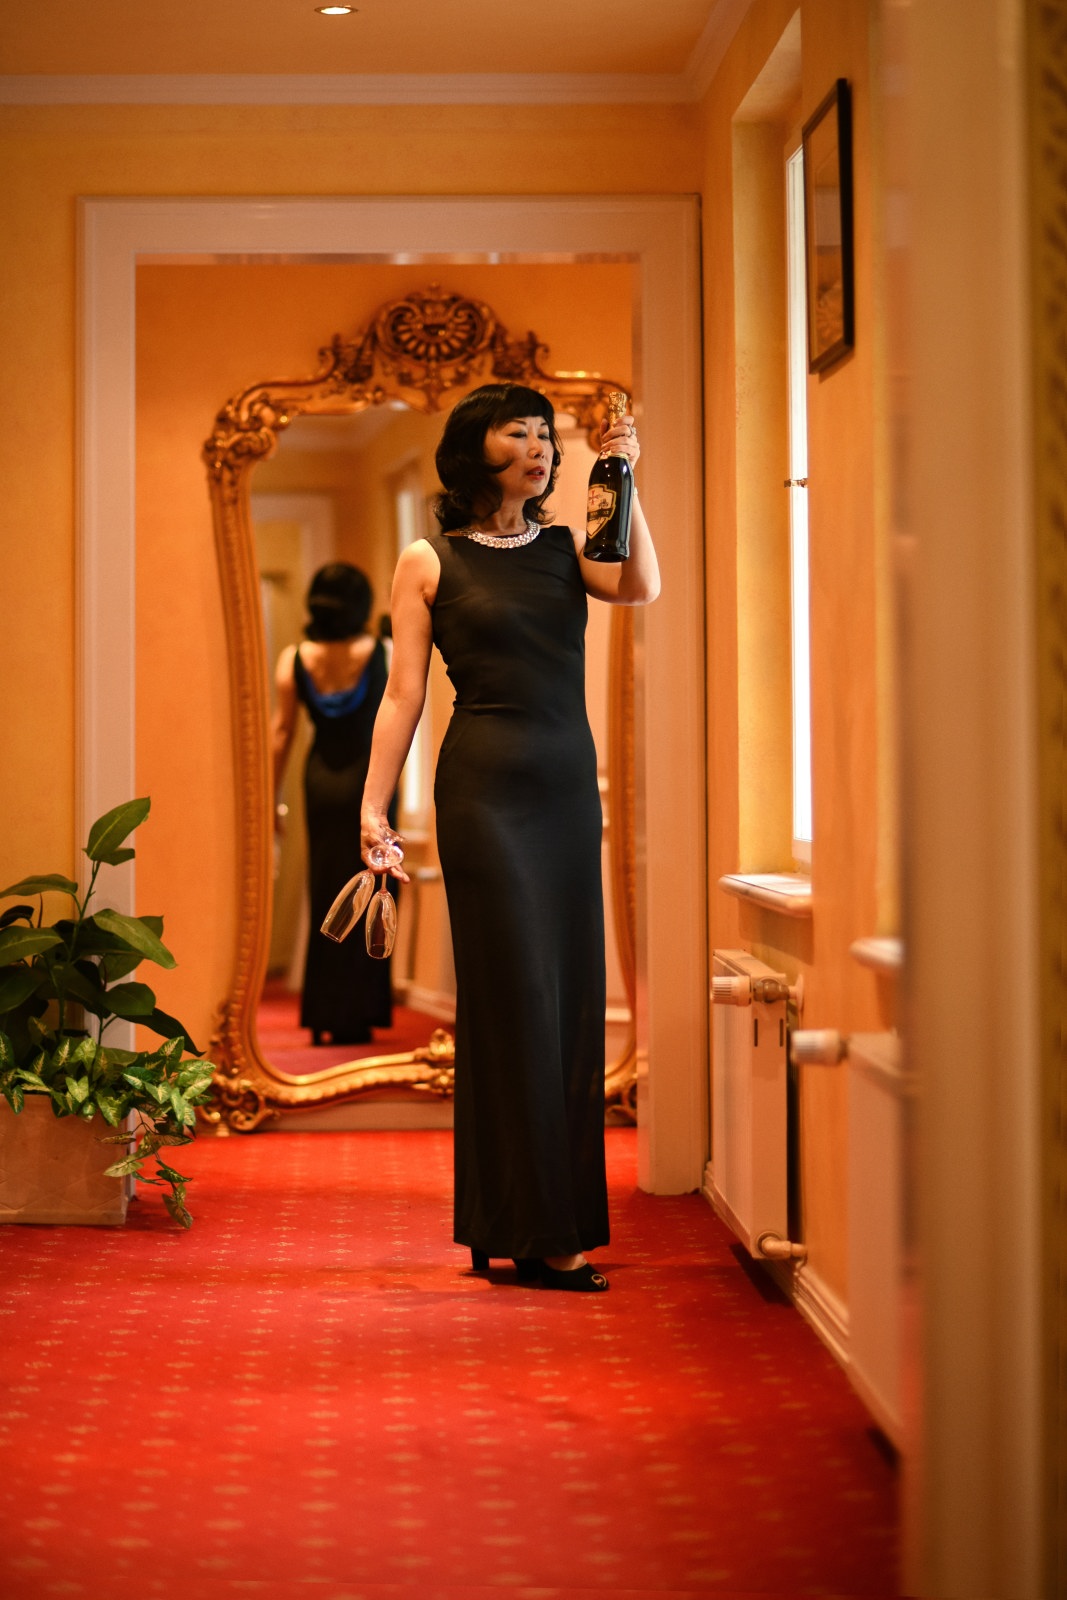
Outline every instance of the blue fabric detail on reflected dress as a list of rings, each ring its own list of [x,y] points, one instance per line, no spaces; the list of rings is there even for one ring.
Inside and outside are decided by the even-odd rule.
[[[361,706],[368,692],[371,674],[365,669],[358,682],[349,689],[328,693],[324,693],[317,690],[297,650],[296,661],[302,681],[300,687],[302,699],[317,710],[324,717],[337,718],[349,715]]]
[[[377,641],[359,681],[351,689],[325,694],[316,689],[298,650],[293,668],[296,691],[314,726],[315,737],[307,759],[304,784],[308,837],[308,863],[311,921],[301,1009],[301,1026],[331,1033],[335,1042],[368,1042],[371,1028],[391,1026],[390,963],[369,958],[361,931],[342,945],[334,945],[317,931],[341,885],[360,870],[360,814],[374,721],[388,675],[382,643]]]

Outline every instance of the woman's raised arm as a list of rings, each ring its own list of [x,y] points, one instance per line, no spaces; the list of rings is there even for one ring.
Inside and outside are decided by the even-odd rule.
[[[361,849],[365,860],[369,850],[391,835],[387,812],[423,709],[432,643],[431,609],[440,575],[440,560],[427,540],[417,540],[402,553],[395,572],[391,598],[393,650],[387,686],[376,717],[361,816]],[[408,881],[402,866],[391,870],[398,879]]]

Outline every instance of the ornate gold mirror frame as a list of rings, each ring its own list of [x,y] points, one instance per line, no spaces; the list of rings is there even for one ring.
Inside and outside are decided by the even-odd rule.
[[[279,435],[298,415],[351,414],[397,400],[420,412],[438,412],[443,397],[487,381],[521,382],[545,394],[556,409],[574,416],[595,450],[609,391],[623,386],[583,374],[549,373],[539,363],[548,350],[532,332],[513,340],[487,304],[431,287],[384,304],[353,340],[338,335],[320,354],[320,369],[312,378],[258,382],[225,404],[204,447],[226,627],[235,769],[237,926],[232,981],[220,1008],[210,1053],[218,1068],[211,1122],[247,1133],[280,1113],[330,1105],[372,1093],[403,1091],[448,1097],[453,1084],[453,1040],[443,1029],[434,1033],[427,1045],[406,1053],[365,1058],[306,1075],[285,1075],[263,1059],[256,1033],[256,1013],[267,966],[273,880],[268,684],[249,482],[254,466],[274,453]],[[619,607],[613,613],[609,707],[610,852],[616,935],[632,1018],[635,991],[632,712],[632,631],[629,610]],[[635,1051],[631,1040],[606,1075],[609,1103],[632,1108]]]

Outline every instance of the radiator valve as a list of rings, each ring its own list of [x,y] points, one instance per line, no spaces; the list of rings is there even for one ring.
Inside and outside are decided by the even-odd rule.
[[[805,1261],[807,1257],[807,1249],[805,1245],[787,1240],[772,1232],[761,1234],[757,1241],[757,1249],[764,1258],[779,1261]]]
[[[803,978],[799,977],[793,986],[782,976],[761,977],[739,976],[713,976],[712,981],[712,999],[714,1003],[744,1007],[754,1003],[771,1004],[782,1002],[791,1002],[799,1014],[803,1009]]]
[[[751,980],[746,976],[713,976],[712,981],[712,999],[715,1004],[746,1006],[751,1004],[752,996]]]

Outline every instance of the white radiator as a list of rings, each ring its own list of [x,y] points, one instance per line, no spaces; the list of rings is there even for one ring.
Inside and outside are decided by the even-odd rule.
[[[788,1243],[787,1103],[787,1000],[790,994],[786,979],[744,951],[714,951],[713,976],[712,1160],[705,1187],[714,1207],[753,1256],[780,1259],[803,1253]]]

